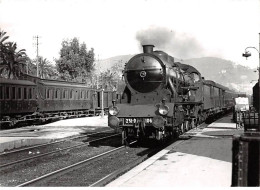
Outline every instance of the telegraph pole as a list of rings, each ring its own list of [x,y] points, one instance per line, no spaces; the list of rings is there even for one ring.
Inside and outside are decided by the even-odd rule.
[[[35,43],[36,47],[36,55],[37,53],[36,58],[36,65],[37,67],[36,76],[39,77],[39,38],[41,38],[37,35],[38,36],[34,36],[34,39],[36,39],[36,45]]]

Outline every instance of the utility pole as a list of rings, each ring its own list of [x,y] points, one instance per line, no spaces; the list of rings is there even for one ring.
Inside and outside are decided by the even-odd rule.
[[[39,77],[39,38],[41,38],[37,35],[37,36],[32,37],[35,39],[36,39],[36,45],[35,43],[36,47],[36,65],[37,67],[36,76]]]

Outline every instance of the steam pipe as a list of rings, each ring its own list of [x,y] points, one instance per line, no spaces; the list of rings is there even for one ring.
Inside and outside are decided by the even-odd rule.
[[[174,97],[177,96],[177,92],[176,89],[175,89],[173,84],[170,78],[168,80],[170,87],[171,90],[174,95]]]

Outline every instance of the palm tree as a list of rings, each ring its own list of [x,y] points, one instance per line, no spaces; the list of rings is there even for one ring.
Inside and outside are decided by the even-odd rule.
[[[50,64],[52,63],[51,62],[47,60],[47,59],[40,56],[38,59],[39,66],[38,64],[39,72],[39,77],[42,78],[51,78],[55,75],[56,75],[54,66]],[[36,59],[35,61],[37,61]]]
[[[9,38],[9,36],[5,36],[6,34],[7,33],[3,31],[2,32],[0,28],[0,73],[1,75],[5,75],[8,73],[5,70],[4,64],[5,65],[7,65],[7,62],[5,58],[5,52],[7,52],[6,45],[8,43],[4,42]]]
[[[26,68],[27,67],[26,69],[26,73],[30,75],[36,76],[37,67],[36,66],[33,62],[35,61],[28,58],[26,65],[27,64]]]
[[[0,31],[0,73],[2,73],[6,74],[8,78],[17,78],[24,69],[26,64],[26,61],[28,58],[25,52],[25,49],[24,49],[17,51],[17,47],[16,43],[12,42],[4,42],[7,38],[8,40],[8,36],[5,36],[6,32]]]
[[[4,45],[4,41],[9,38],[9,36],[5,36],[6,32],[2,31],[1,30],[0,28],[0,45],[2,46],[3,43]]]
[[[3,66],[8,72],[8,78],[17,78],[24,69],[26,64],[26,60],[28,59],[24,49],[20,50],[17,53],[17,47],[16,43],[12,42],[8,42],[6,46],[6,50],[8,50],[4,53],[5,61],[6,61],[4,65]]]

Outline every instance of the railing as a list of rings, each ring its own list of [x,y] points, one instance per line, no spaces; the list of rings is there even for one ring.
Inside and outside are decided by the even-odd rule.
[[[232,160],[232,186],[239,186],[243,187],[248,186],[260,186],[260,131],[258,131],[259,127],[258,113],[254,111],[247,111],[241,112],[244,128],[244,134],[238,135],[233,136]]]
[[[245,132],[253,131],[257,131],[259,126],[259,118],[258,120],[259,114],[257,112],[253,111],[248,111],[244,112],[242,116],[243,120],[244,128]]]

